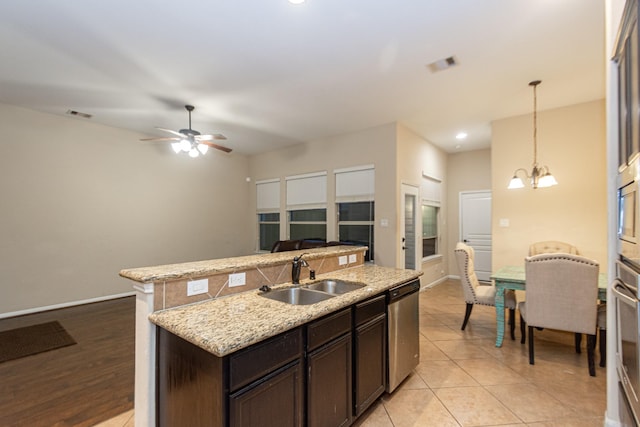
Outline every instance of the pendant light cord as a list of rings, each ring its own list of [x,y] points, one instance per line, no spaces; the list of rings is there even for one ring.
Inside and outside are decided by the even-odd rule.
[[[540,79],[529,83],[530,86],[533,86],[534,97],[533,102],[533,136],[534,154],[534,166],[537,166],[537,93],[536,88],[537,90],[537,85],[541,83]]]

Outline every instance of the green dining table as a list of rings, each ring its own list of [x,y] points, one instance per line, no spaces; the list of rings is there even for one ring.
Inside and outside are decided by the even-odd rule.
[[[495,301],[497,328],[496,347],[501,347],[503,342],[505,326],[505,317],[504,296],[505,290],[509,289],[514,290],[521,290],[526,291],[526,286],[525,269],[524,265],[515,266],[510,265],[501,268],[496,272],[492,274],[491,279],[494,281],[496,289]],[[603,302],[606,302],[607,286],[607,277],[605,273],[599,273],[598,288],[598,299]]]

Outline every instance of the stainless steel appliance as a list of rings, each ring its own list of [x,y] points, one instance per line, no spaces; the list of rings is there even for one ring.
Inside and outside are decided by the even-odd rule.
[[[617,196],[618,204],[618,215],[617,240],[618,252],[622,259],[628,263],[640,268],[640,182],[638,181],[640,177],[640,169],[639,164],[640,158],[637,158],[621,170],[618,176],[618,192]]]
[[[619,412],[621,424],[625,426],[634,426],[638,424],[640,387],[639,328],[639,302],[638,287],[640,272],[640,120],[638,120],[640,109],[640,42],[638,26],[639,4],[638,0],[627,0],[623,12],[612,58],[617,67],[618,98],[618,168],[617,191],[618,211],[616,280],[612,285],[612,291],[615,296],[616,338],[616,366],[620,384]]]
[[[388,303],[387,307],[388,313],[388,376],[386,392],[393,392],[402,381],[406,378],[419,362],[419,309],[418,305],[420,284],[419,279],[391,289],[388,294]]]
[[[615,296],[616,316],[616,367],[619,379],[626,398],[622,403],[628,404],[629,410],[636,424],[630,423],[622,425],[637,425],[638,416],[640,416],[640,354],[639,339],[640,313],[638,309],[640,305],[638,290],[640,282],[640,274],[630,266],[618,260],[616,266],[616,272],[617,278],[612,287]]]

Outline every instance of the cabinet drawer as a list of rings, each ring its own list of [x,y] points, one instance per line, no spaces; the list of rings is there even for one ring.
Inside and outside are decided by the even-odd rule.
[[[229,385],[231,392],[253,381],[264,376],[289,362],[301,357],[302,353],[302,328],[298,328],[247,348],[231,355],[229,361]]]
[[[355,322],[356,326],[361,325],[381,314],[386,313],[386,295],[382,293],[382,295],[375,297],[355,305]]]
[[[351,330],[351,309],[348,308],[328,316],[310,323],[307,327],[307,346],[308,350],[312,350],[335,338],[348,332]]]

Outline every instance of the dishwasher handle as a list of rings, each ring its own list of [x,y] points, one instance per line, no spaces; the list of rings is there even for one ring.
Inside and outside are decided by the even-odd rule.
[[[418,292],[420,288],[420,283],[418,279],[413,281],[393,288],[389,290],[389,299],[388,304],[392,304],[392,303],[401,299],[413,293]]]

